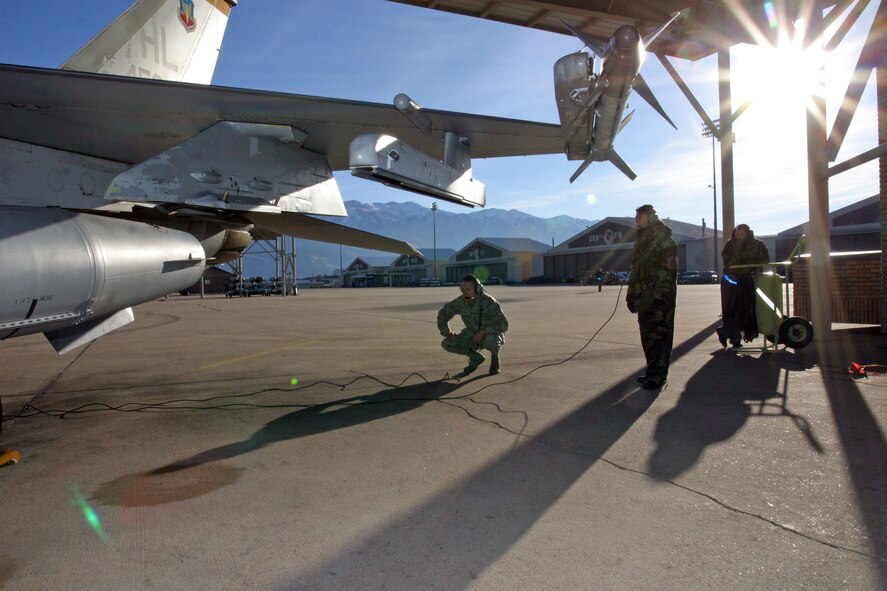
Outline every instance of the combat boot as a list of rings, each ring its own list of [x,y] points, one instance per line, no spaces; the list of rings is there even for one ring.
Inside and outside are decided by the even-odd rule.
[[[489,375],[496,375],[500,373],[500,361],[499,350],[492,350],[491,361],[491,365],[489,371]]]
[[[472,373],[485,361],[485,357],[478,352],[474,351],[469,354],[469,364],[464,368],[463,373],[465,375]]]

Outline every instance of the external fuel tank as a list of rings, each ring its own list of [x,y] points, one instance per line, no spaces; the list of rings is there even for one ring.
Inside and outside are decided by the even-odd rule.
[[[98,322],[130,307],[191,286],[201,278],[205,264],[205,253],[199,241],[188,233],[143,223],[50,208],[0,207],[0,249],[4,266],[0,272],[0,339],[41,332],[63,331],[67,339],[77,335],[78,326],[94,328]]]

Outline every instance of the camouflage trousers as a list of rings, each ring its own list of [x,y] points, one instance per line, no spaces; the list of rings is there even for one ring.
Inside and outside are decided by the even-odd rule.
[[[473,331],[463,330],[455,338],[451,339],[444,338],[441,343],[442,348],[451,353],[465,355],[471,357],[481,349],[488,349],[494,354],[499,352],[501,345],[497,334],[486,333],[484,340],[479,344],[473,342]]]
[[[675,302],[666,300],[659,300],[647,309],[638,311],[638,319],[641,341],[647,362],[646,377],[661,384],[666,380],[672,352],[674,327]]]

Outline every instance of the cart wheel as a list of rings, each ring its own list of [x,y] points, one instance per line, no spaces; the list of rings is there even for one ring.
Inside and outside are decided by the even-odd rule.
[[[801,317],[790,317],[783,322],[779,328],[779,338],[780,342],[794,349],[800,349],[805,347],[811,343],[813,339],[813,328],[810,322]]]

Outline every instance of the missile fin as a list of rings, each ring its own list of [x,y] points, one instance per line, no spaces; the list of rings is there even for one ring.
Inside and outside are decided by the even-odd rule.
[[[633,83],[633,90],[652,107],[673,127],[677,130],[676,126],[664,111],[664,110],[652,92],[640,73],[638,73]]]
[[[572,184],[587,168],[593,161],[599,160],[599,156],[596,152],[592,151],[591,153],[583,162],[577,169],[570,178],[570,183]]]
[[[581,41],[594,53],[600,58],[605,57],[606,49],[606,45],[595,39],[576,29],[569,24],[562,20],[561,23],[576,37]]]
[[[613,164],[631,180],[635,180],[637,176],[634,172],[618,154],[615,150],[610,150],[605,158]]]
[[[643,44],[644,50],[651,45],[655,40],[681,13],[681,10],[672,14],[671,18],[657,29],[651,33],[646,36],[643,40]]]
[[[622,130],[629,122],[633,116],[636,110],[632,110],[621,122],[613,137],[619,134]]]

